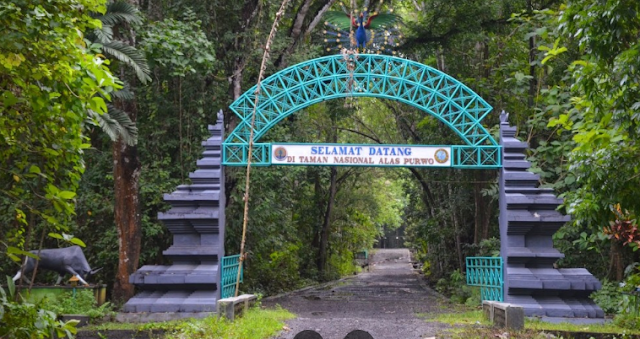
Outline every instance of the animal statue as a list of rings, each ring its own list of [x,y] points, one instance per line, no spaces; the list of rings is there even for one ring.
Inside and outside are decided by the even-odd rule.
[[[94,270],[91,269],[83,253],[82,249],[78,246],[71,246],[71,247],[55,249],[43,249],[39,251],[29,251],[32,253],[39,256],[38,268],[53,271],[58,273],[58,279],[55,285],[59,285],[66,273],[70,274],[76,277],[83,285],[89,285],[85,280],[90,275],[97,273],[101,268]],[[27,274],[35,269],[36,260],[30,257],[26,257],[24,262],[21,268],[13,278],[13,281],[23,278],[22,273]]]
[[[402,21],[398,15],[391,13],[380,14],[376,12],[370,15],[368,9],[368,1],[366,1],[364,10],[358,15],[353,16],[343,7],[344,12],[336,11],[328,11],[325,15],[325,24],[329,29],[322,31],[327,36],[324,41],[331,44],[335,44],[336,49],[341,49],[344,47],[343,42],[350,42],[351,48],[355,48],[359,51],[388,52],[395,54],[393,47],[398,46],[401,36],[394,25]],[[352,27],[356,32],[350,32]],[[328,46],[327,51],[333,49]]]

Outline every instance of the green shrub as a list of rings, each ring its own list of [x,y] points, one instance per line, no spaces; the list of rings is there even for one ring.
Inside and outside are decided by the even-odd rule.
[[[610,314],[616,314],[621,311],[622,295],[622,291],[618,283],[613,282],[605,280],[602,285],[601,289],[591,294],[590,297],[605,313]]]
[[[490,257],[496,257],[500,256],[500,239],[493,237],[492,238],[484,239],[479,242],[479,244],[464,244],[464,248],[467,256]]]
[[[106,303],[98,307],[93,291],[82,289],[75,292],[66,292],[61,296],[50,300],[46,300],[45,308],[50,311],[58,315],[65,314],[78,314],[90,316],[91,322],[93,322],[113,313],[112,306],[110,303]]]
[[[16,296],[16,288],[12,279],[7,276],[8,293],[0,286],[0,338],[24,339],[45,338],[52,338],[54,333],[60,338],[72,338],[77,333],[76,326],[78,322],[74,320],[66,322],[58,321],[55,313],[45,309],[41,303],[35,304],[26,302],[22,297]]]
[[[481,305],[481,296],[479,288],[473,287],[467,285],[465,275],[460,272],[460,270],[455,270],[450,275],[448,279],[442,278],[438,280],[435,287],[436,291],[449,297],[453,302],[473,306]]]
[[[465,305],[473,307],[476,307],[482,304],[482,299],[480,287],[473,286],[469,286],[465,285],[465,288],[469,290],[469,295],[464,303]]]
[[[614,319],[614,323],[618,326],[630,329],[640,330],[640,319],[639,312],[636,301],[637,295],[631,295],[630,292],[637,293],[638,286],[640,285],[640,272],[637,271],[638,262],[628,266],[625,272],[626,277],[623,284],[618,284],[611,282],[604,282],[601,290],[594,293],[591,297],[606,313],[617,313]]]
[[[640,330],[640,318],[637,314],[624,313],[620,314],[619,314],[614,317],[614,324],[620,327],[630,329]]]

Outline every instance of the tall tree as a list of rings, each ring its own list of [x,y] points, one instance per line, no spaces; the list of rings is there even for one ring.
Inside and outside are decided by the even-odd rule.
[[[115,139],[112,150],[113,162],[114,194],[115,203],[114,207],[115,221],[118,233],[119,254],[118,265],[113,292],[114,300],[125,301],[132,297],[134,292],[134,286],[129,283],[129,277],[138,267],[141,249],[141,241],[142,233],[139,194],[139,184],[141,168],[136,141],[132,136],[130,131],[136,131],[137,110],[136,103],[128,96],[120,94],[115,98],[114,105],[108,108],[113,121],[123,121],[123,124],[117,124],[117,133],[110,133]],[[135,77],[143,84],[151,80],[149,67],[143,54],[135,48],[136,40],[136,34],[130,25],[142,23],[137,9],[134,4],[120,0],[110,2],[104,15],[96,16],[103,23],[102,29],[93,31],[93,36],[104,52],[120,62],[119,74],[121,79],[128,80],[127,69],[132,69],[135,73]],[[109,124],[101,123],[104,130]],[[123,125],[130,128],[119,127]]]

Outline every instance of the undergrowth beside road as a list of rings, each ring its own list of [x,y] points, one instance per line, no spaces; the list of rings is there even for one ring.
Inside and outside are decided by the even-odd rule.
[[[453,338],[487,338],[491,337],[504,338],[548,338],[545,333],[551,333],[557,336],[558,333],[586,333],[597,334],[611,334],[611,337],[622,338],[629,335],[635,337],[640,335],[640,330],[631,330],[620,327],[613,323],[580,325],[565,323],[556,324],[528,318],[525,319],[525,328],[523,331],[511,332],[501,329],[494,329],[484,316],[482,310],[459,306],[454,306],[455,310],[454,312],[436,314],[432,315],[424,315],[427,322],[438,322],[453,325],[458,325],[447,332],[446,336]],[[571,337],[564,335],[565,338]]]
[[[265,339],[274,335],[283,328],[285,320],[295,317],[292,313],[282,308],[270,309],[261,309],[255,306],[233,322],[228,321],[222,318],[212,317],[201,319],[188,319],[177,321],[141,324],[121,323],[108,323],[84,328],[83,331],[95,331],[107,337],[110,330],[131,330],[142,331],[165,330],[165,339],[209,339],[217,338],[240,339]]]

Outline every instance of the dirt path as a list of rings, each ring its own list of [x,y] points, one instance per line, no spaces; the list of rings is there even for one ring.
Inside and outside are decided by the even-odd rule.
[[[277,339],[292,339],[298,333],[304,330],[313,330],[321,334],[324,339],[342,339],[350,332],[357,329],[367,331],[376,339],[394,339],[427,338],[432,337],[446,325],[435,323],[428,323],[417,317],[417,313],[430,313],[443,311],[437,306],[442,303],[435,293],[422,283],[418,274],[413,272],[409,257],[410,253],[407,249],[379,249],[371,258],[370,273],[366,272],[325,285],[292,293],[281,297],[269,298],[263,301],[263,306],[272,307],[278,304],[299,316],[287,322],[290,331],[283,331]]]

